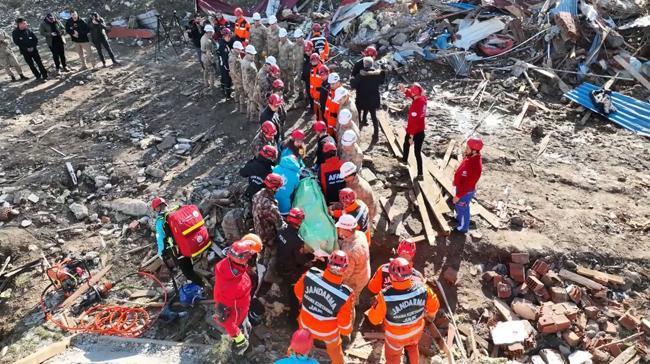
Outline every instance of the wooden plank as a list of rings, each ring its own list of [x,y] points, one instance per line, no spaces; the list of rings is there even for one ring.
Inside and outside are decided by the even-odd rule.
[[[593,278],[597,276],[602,276],[606,277],[608,281],[613,283],[616,285],[625,285],[625,279],[620,276],[594,270],[586,268],[587,267],[578,266],[576,270],[577,274],[584,276],[588,278]]]
[[[105,275],[109,272],[113,265],[108,265],[100,271],[92,276],[92,278],[85,282],[72,294],[61,304],[61,308],[67,308],[69,307],[90,288],[98,283],[103,277]]]
[[[499,312],[504,319],[508,321],[511,321],[518,318],[518,315],[513,311],[511,309],[505,302],[498,298],[494,298],[493,303],[495,307]]]
[[[6,271],[2,277],[3,278],[7,279],[19,274],[26,270],[30,269],[37,265],[37,264],[41,262],[41,258],[39,258],[31,261],[21,266],[10,271]]]
[[[460,324],[458,328],[460,332],[466,336],[470,337],[474,337],[475,342],[484,349],[487,350],[489,347],[489,342],[484,339],[480,336],[473,335],[473,329],[470,323],[464,323]]]
[[[553,132],[549,132],[542,140],[540,144],[540,147],[538,152],[536,158],[539,158],[545,151],[550,141],[551,135],[552,137]]]
[[[0,275],[1,277],[4,273],[7,267],[11,260],[11,256],[7,256],[2,267],[1,269],[0,267]]]
[[[388,141],[390,148],[395,156],[401,159],[402,157],[401,148],[397,148],[399,143],[395,138],[395,135],[392,127],[389,123],[386,116],[384,112],[379,112],[378,119],[380,127],[384,133]]]
[[[487,80],[483,80],[479,85],[476,90],[470,98],[469,101],[472,101],[478,97],[483,91],[486,87],[489,81]]]
[[[563,268],[559,273],[560,277],[581,285],[593,290],[599,291],[605,289],[606,287],[590,279],[584,277],[575,273],[569,271]]]
[[[615,55],[617,56],[614,56],[614,60],[620,64],[626,71],[647,89],[650,90],[650,83],[644,76],[639,73],[624,59],[619,55]]]
[[[456,142],[453,138],[449,143],[446,151],[442,161],[441,162],[439,166],[439,169],[444,170],[447,166],[448,164],[454,149],[456,145]]]
[[[540,109],[545,112],[550,112],[552,111],[548,108],[542,103],[536,100],[529,98],[527,98],[527,102],[536,107]]]
[[[635,346],[630,346],[618,355],[610,364],[626,364],[637,354]]]
[[[521,111],[520,112],[515,119],[513,123],[513,127],[517,129],[519,129],[527,112],[530,105],[530,104],[527,100],[522,107]]]
[[[403,223],[401,218],[397,218],[403,214],[397,213],[396,209],[393,209],[391,201],[387,198],[383,197],[379,200],[382,208],[386,214],[389,222],[388,226],[388,230],[391,234],[395,234],[395,233],[400,227],[403,227]]]
[[[73,336],[65,338],[62,340],[51,344],[26,357],[15,362],[15,364],[39,364],[44,362],[55,356],[60,354],[67,349],[70,345],[71,340]]]

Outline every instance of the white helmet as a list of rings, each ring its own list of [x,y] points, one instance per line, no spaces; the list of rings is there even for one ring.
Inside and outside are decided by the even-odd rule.
[[[286,29],[284,28],[280,28],[279,31],[279,37],[282,38],[287,37],[287,33],[288,34]]]
[[[268,24],[270,25],[275,24],[277,23],[277,19],[275,15],[272,15],[268,17]]]
[[[350,110],[346,108],[339,111],[338,116],[338,122],[342,125],[346,125],[350,123],[352,119],[352,114]]]
[[[348,90],[343,87],[338,87],[335,91],[334,97],[333,100],[336,103],[340,103],[343,99],[345,97],[349,95],[349,94]]]
[[[344,178],[349,176],[357,172],[357,168],[355,164],[352,162],[347,162],[343,163],[340,168],[340,174],[341,178]]]
[[[340,82],[340,75],[339,77],[338,73],[330,73],[328,76],[328,83],[330,84],[334,84],[338,82]]]
[[[341,216],[336,224],[336,228],[341,228],[347,230],[355,230],[357,226],[357,222],[355,217],[351,215],[347,214],[345,214]]]
[[[254,46],[249,44],[249,45],[246,46],[245,51],[247,54],[256,55],[257,53],[257,52]]]
[[[350,129],[347,129],[343,134],[341,138],[341,144],[344,146],[350,146],[357,142],[358,137],[357,136],[356,132]]]
[[[255,12],[252,17],[252,18],[254,21],[258,21],[261,20],[261,15],[257,12]]]
[[[303,31],[299,28],[295,30],[293,36],[295,38],[303,37],[304,35]]]
[[[204,32],[213,32],[215,31],[213,26],[208,24],[209,25],[205,25],[204,30]]]
[[[277,61],[275,57],[273,56],[269,56],[265,58],[265,64],[273,65],[277,65]]]
[[[244,50],[243,44],[239,41],[235,41],[233,44],[233,49],[242,50]]]

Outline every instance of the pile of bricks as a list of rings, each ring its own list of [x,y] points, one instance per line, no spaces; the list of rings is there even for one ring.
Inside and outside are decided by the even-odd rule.
[[[531,264],[528,253],[512,253],[508,265],[499,265],[483,274],[484,284],[491,286],[496,296],[495,305],[501,316],[515,327],[522,327],[520,321],[526,321],[526,335],[516,334],[517,330],[513,328],[512,341],[503,335],[504,327],[491,329],[496,350],[501,350],[504,356],[512,359],[541,364],[569,363],[574,364],[615,362],[620,357],[620,363],[628,363],[627,356],[631,360],[650,360],[650,320],[637,317],[626,299],[616,300],[608,286],[616,290],[626,283],[622,277],[585,268],[579,266],[576,273],[565,270],[555,271],[548,262],[538,258]]]

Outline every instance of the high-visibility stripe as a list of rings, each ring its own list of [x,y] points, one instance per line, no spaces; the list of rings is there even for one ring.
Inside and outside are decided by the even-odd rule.
[[[195,257],[199,255],[209,248],[211,246],[212,242],[211,239],[203,248],[196,252],[192,254],[192,257]]]
[[[329,292],[333,294],[346,301],[349,297],[350,296],[342,292],[337,288],[331,285],[317,275],[313,274],[312,272],[308,271],[307,276]]]
[[[410,322],[400,323],[393,322],[387,319],[384,320],[389,324],[393,326],[407,326],[412,325],[422,318],[424,314],[425,313],[423,313],[418,316],[418,317],[411,321]]]
[[[352,326],[352,322],[350,322],[347,326],[343,327],[340,327],[341,330],[346,330],[351,328]]]
[[[426,290],[424,287],[420,286],[415,290],[411,292],[405,294],[399,295],[385,295],[383,299],[387,302],[406,300],[417,296],[422,294],[426,292]]]
[[[336,317],[328,317],[322,316],[311,311],[306,307],[303,304],[302,308],[312,316],[317,319],[321,321],[332,321],[336,320]]]
[[[385,340],[385,345],[386,345],[390,348],[395,351],[400,351],[402,350],[404,346],[394,347],[396,346],[391,345],[389,341],[387,340]]]
[[[414,328],[410,332],[403,334],[396,334],[392,333],[388,330],[389,329],[385,330],[385,335],[387,338],[391,338],[397,340],[404,340],[412,337],[420,333],[422,330],[424,326],[424,322],[420,323],[422,324]]]
[[[183,234],[184,236],[195,230],[204,225],[204,221],[202,218],[198,223],[190,227],[182,232],[182,236]]]
[[[339,333],[339,329],[337,328],[329,332],[321,332],[314,329],[306,325],[302,319],[301,317],[300,322],[302,327],[310,331],[313,335],[321,337],[328,337],[332,335],[338,335]]]

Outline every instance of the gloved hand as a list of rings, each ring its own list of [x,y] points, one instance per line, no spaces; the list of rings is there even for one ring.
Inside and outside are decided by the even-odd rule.
[[[230,317],[231,313],[231,308],[220,303],[217,306],[217,310],[216,315],[215,315],[218,321],[222,323],[224,322]]]
[[[243,333],[240,333],[239,335],[234,338],[233,339],[233,351],[238,355],[243,355],[247,349],[249,345],[249,341],[248,340]]]

